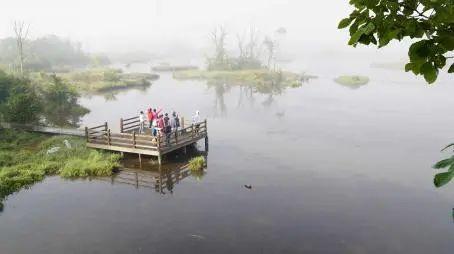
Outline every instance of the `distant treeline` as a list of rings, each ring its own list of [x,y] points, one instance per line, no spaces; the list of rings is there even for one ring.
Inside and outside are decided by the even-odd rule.
[[[54,70],[58,70],[75,67],[81,67],[89,65],[95,65],[97,66],[109,64],[110,60],[106,56],[100,55],[90,55],[83,51],[80,43],[75,42],[52,35],[46,36],[31,40],[27,40],[24,46],[25,63],[25,68],[30,71]],[[14,71],[18,65],[18,52],[15,38],[10,37],[0,40],[0,63],[3,67]]]

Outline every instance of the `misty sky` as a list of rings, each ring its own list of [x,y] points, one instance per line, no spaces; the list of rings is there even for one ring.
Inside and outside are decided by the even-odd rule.
[[[291,45],[295,45],[299,47],[310,45],[333,47],[340,50],[350,50],[346,44],[348,37],[347,30],[337,30],[338,21],[348,15],[351,10],[347,0],[323,1],[293,0],[128,0],[75,0],[71,1],[63,0],[14,0],[3,4],[0,13],[0,37],[12,36],[12,21],[17,20],[23,20],[31,24],[31,39],[48,34],[54,34],[77,41],[82,41],[84,49],[91,51],[126,51],[134,49],[141,50],[168,45],[185,45],[190,47],[201,48],[205,47],[208,42],[208,34],[215,26],[220,24],[225,25],[231,34],[230,39],[235,38],[235,34],[244,30],[249,26],[253,25],[263,34],[270,34],[278,28],[284,26],[287,30],[286,41]]]

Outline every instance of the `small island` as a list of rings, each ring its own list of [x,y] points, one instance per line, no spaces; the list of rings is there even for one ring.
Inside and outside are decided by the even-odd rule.
[[[293,88],[301,86],[303,81],[306,81],[305,76],[287,71],[283,71],[278,65],[276,61],[276,54],[278,46],[278,40],[270,36],[265,36],[261,42],[257,31],[253,29],[249,29],[249,34],[237,37],[238,55],[232,55],[226,48],[226,42],[227,34],[226,30],[223,26],[219,26],[210,33],[210,40],[213,42],[214,54],[206,58],[207,66],[205,70],[193,69],[174,71],[173,78],[180,80],[188,80],[192,79],[205,80],[209,83],[223,83],[231,85],[242,85],[254,87],[259,91],[265,91],[274,90],[273,87],[285,88],[289,87]]]

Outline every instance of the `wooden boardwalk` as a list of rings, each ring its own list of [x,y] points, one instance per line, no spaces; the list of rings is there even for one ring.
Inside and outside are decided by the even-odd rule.
[[[50,134],[64,135],[75,136],[83,137],[86,135],[85,134],[84,130],[80,129],[61,128],[55,127],[42,126],[38,125],[22,124],[12,123],[0,122],[0,128],[11,129],[15,129],[41,133]]]
[[[139,126],[138,117],[132,117],[134,118],[120,119],[120,133],[113,133],[108,127],[108,123],[90,128],[85,127],[85,135],[87,142],[87,147],[112,151],[138,154],[141,161],[141,155],[148,155],[157,157],[160,165],[162,162],[162,156],[173,151],[180,149],[186,149],[186,147],[195,143],[203,139],[205,140],[205,151],[208,151],[208,143],[207,120],[194,125],[192,124],[187,127],[182,126],[182,128],[167,134],[161,134],[154,137],[148,128],[149,134],[139,134],[137,131]]]

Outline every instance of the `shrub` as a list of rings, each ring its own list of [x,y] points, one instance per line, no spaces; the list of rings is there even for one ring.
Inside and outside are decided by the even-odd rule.
[[[188,166],[191,171],[199,171],[203,169],[205,164],[205,160],[203,156],[199,156],[190,160]]]

